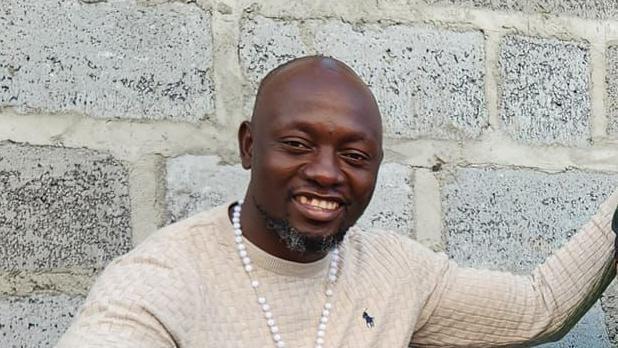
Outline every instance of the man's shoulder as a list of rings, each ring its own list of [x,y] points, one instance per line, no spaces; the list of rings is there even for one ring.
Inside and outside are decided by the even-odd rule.
[[[214,247],[220,237],[221,230],[227,220],[227,205],[222,205],[196,214],[184,219],[161,228],[153,233],[128,253],[114,261],[113,264],[122,265],[137,263],[144,263],[169,268],[185,267],[195,262],[196,255],[206,252]]]

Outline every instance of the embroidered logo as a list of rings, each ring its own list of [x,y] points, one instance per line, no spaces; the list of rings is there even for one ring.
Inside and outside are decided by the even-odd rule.
[[[362,315],[362,318],[365,320],[367,327],[371,328],[374,327],[375,323],[374,322],[374,317],[371,316],[367,313],[366,308],[365,308]]]

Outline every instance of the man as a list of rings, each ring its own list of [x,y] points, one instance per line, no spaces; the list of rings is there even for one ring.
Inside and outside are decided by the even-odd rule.
[[[416,243],[393,233],[377,231],[367,232],[352,226],[370,202],[383,153],[380,112],[371,91],[349,67],[329,57],[305,57],[280,66],[269,74],[260,85],[251,121],[240,125],[239,144],[243,168],[251,169],[251,178],[244,200],[208,211],[162,229],[130,253],[113,262],[95,284],[78,317],[58,345],[62,347],[384,347],[426,346],[472,346],[485,347],[529,345],[561,337],[593,303],[615,275],[613,236],[610,225],[618,194],[614,194],[573,239],[527,277],[462,268]]]

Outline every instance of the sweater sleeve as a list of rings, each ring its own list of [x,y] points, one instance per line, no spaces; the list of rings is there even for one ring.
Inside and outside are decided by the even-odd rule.
[[[593,304],[615,276],[614,242],[616,237],[611,228],[612,219],[618,200],[618,191],[603,203],[596,214],[574,237],[527,276],[461,267],[452,262],[444,260],[434,291],[426,303],[412,338],[411,345],[417,347],[471,346],[475,347],[526,346],[559,339],[569,331]]]
[[[170,267],[160,260],[152,257],[128,255],[111,264],[96,282],[81,309],[79,315],[57,345],[58,348],[104,348],[138,347],[159,348],[172,348],[178,345],[175,337],[182,337],[186,329],[184,321],[174,318],[188,318],[195,309],[191,301],[176,301],[177,298],[195,299],[195,295],[175,268]]]

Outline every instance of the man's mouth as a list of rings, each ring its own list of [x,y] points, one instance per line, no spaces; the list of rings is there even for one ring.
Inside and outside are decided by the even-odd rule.
[[[343,209],[343,201],[337,198],[319,197],[307,194],[299,194],[294,196],[293,201],[294,201],[298,211],[309,220],[324,222],[328,222],[334,220],[339,216]]]
[[[302,204],[310,206],[310,207],[319,209],[332,211],[336,210],[340,207],[340,203],[336,201],[323,199],[313,198],[308,197],[303,195],[300,195],[295,198]]]

